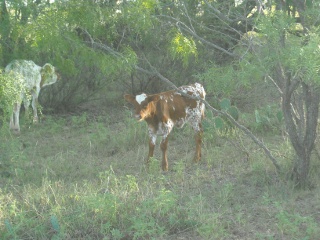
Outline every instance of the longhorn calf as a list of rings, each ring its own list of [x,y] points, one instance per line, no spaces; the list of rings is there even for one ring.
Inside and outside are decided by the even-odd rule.
[[[10,129],[18,133],[20,132],[19,117],[20,109],[22,101],[24,102],[24,106],[27,114],[30,101],[27,96],[30,94],[32,95],[32,105],[34,117],[34,121],[37,122],[38,121],[37,108],[38,98],[41,88],[45,86],[50,85],[56,82],[58,78],[54,68],[51,64],[47,63],[42,67],[37,65],[32,61],[28,60],[14,60],[7,65],[5,69],[5,73],[12,74],[17,84],[21,84],[23,86],[23,90],[20,93],[20,97],[18,101],[14,104],[13,108],[13,112],[10,119]]]
[[[203,102],[183,95],[179,92],[180,91],[193,97],[204,99],[206,94],[202,85],[196,82],[195,84],[179,87],[179,91],[174,90],[163,92],[158,94],[148,95],[144,93],[134,96],[128,94],[124,95],[125,100],[133,105],[135,109],[135,118],[141,121],[145,120],[148,126],[149,140],[149,153],[147,159],[147,163],[149,162],[151,157],[153,157],[156,140],[157,136],[162,136],[162,140],[160,145],[162,152],[162,168],[164,171],[168,171],[167,149],[168,141],[168,137],[174,126],[181,128],[185,123],[189,123],[195,132],[196,148],[196,152],[194,157],[194,161],[197,162],[201,159],[202,127],[201,122],[204,116],[205,106]]]

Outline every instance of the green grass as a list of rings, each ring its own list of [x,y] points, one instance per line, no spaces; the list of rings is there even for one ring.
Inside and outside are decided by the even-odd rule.
[[[147,172],[144,163],[148,149],[146,125],[130,118],[129,112],[114,111],[103,117],[95,117],[85,113],[78,116],[47,116],[39,125],[22,125],[21,136],[13,136],[4,131],[1,133],[0,180],[0,239],[317,239],[320,235],[319,180],[319,161],[314,157],[310,177],[315,187],[311,189],[301,190],[295,189],[293,183],[286,178],[286,173],[281,176],[277,175],[271,162],[255,144],[237,130],[219,134],[211,131],[206,131],[203,147],[203,158],[200,164],[191,163],[194,152],[194,142],[192,130],[188,127],[181,130],[175,130],[170,139],[168,152],[169,162],[169,172],[163,173],[160,169],[161,152],[158,146]],[[292,151],[289,143],[280,136],[268,136],[264,140],[279,160],[280,165],[288,172],[290,171]]]

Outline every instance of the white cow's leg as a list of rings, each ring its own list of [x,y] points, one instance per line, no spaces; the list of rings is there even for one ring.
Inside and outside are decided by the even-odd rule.
[[[13,111],[10,117],[10,123],[9,128],[13,130],[14,128],[14,113]]]
[[[10,118],[10,129],[16,131],[16,132],[20,132],[19,120],[19,116],[21,104],[19,103],[15,103],[14,105],[13,112]]]
[[[32,95],[32,102],[33,114],[34,118],[33,116],[33,122],[37,123],[38,121],[37,109],[38,99],[38,94],[36,93],[32,93],[33,97]]]
[[[25,96],[24,102],[23,100],[25,111],[25,118],[28,119],[29,117],[29,109],[30,103],[29,98],[28,100]]]

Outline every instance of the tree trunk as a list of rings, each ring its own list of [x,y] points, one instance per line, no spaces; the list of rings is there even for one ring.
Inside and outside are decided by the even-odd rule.
[[[1,24],[0,33],[1,38],[0,42],[2,50],[2,58],[4,62],[0,62],[0,65],[4,65],[8,64],[8,60],[12,54],[13,47],[13,43],[11,37],[10,39],[11,26],[9,14],[7,8],[6,1],[3,0],[1,3],[0,10],[0,26]]]
[[[298,186],[305,187],[308,182],[308,177],[310,165],[310,159],[316,138],[317,123],[320,98],[319,88],[309,85],[298,80],[292,80],[288,77],[286,80],[285,88],[282,95],[282,109],[284,114],[284,118],[289,136],[291,142],[296,154],[292,173],[292,177],[296,182]]]
[[[310,155],[308,154],[297,153],[296,160],[295,159],[293,170],[291,176],[293,180],[294,180],[298,187],[306,187],[308,184],[308,177],[310,165]]]

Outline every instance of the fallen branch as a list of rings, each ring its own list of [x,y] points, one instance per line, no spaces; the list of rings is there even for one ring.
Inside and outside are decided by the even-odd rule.
[[[278,172],[280,172],[280,167],[275,158],[272,154],[270,150],[266,147],[264,143],[260,140],[247,128],[239,123],[229,114],[225,111],[218,110],[213,107],[205,100],[198,97],[194,97],[187,94],[183,92],[177,87],[168,79],[158,72],[146,59],[152,71],[148,71],[140,68],[141,67],[136,66],[136,69],[145,73],[156,75],[158,77],[164,82],[183,95],[190,98],[198,100],[204,103],[208,109],[209,109],[214,113],[217,115],[221,115],[227,118],[234,125],[241,130],[255,142],[259,147],[263,149],[265,153],[272,162]]]
[[[217,115],[221,115],[229,119],[232,124],[241,130],[255,142],[259,147],[263,149],[265,153],[269,158],[272,162],[278,172],[280,172],[280,167],[276,160],[273,156],[270,150],[266,147],[264,143],[257,138],[251,131],[244,126],[240,124],[229,114],[225,111],[218,110],[211,106],[206,100],[199,98],[191,96],[183,92],[176,87],[172,82],[157,71],[145,57],[144,59],[148,64],[152,71],[147,70],[136,65],[133,67],[137,70],[149,75],[154,75],[160,78],[164,82],[171,87],[183,95],[187,97],[195,99],[203,102],[206,106],[210,110]],[[97,43],[85,29],[84,32],[90,39],[90,45],[93,47],[99,48],[109,53],[116,57],[124,59],[125,58],[122,54],[117,51],[106,45],[101,43]]]

